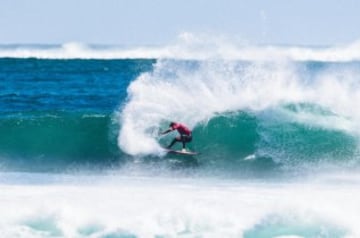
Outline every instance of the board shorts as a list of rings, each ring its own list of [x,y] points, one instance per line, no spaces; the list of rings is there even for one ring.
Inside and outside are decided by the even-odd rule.
[[[188,135],[182,134],[181,137],[181,141],[184,142],[191,142],[192,140],[192,135]]]

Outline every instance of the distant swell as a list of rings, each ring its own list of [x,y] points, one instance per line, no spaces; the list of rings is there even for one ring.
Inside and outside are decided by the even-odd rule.
[[[201,35],[197,35],[189,33],[184,33],[179,35],[178,39],[172,43],[160,46],[135,46],[131,47],[123,46],[112,46],[90,45],[75,42],[71,42],[60,45],[4,45],[0,46],[0,58],[27,58],[50,59],[177,59],[196,60],[219,59],[233,60],[256,61],[290,60],[299,61],[347,62],[360,60],[360,43],[357,41],[344,45],[331,46],[325,47],[265,45],[263,46],[240,43],[230,39],[218,38],[214,38],[214,36]]]

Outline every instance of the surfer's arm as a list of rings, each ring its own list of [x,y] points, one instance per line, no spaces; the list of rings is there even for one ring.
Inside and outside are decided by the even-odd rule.
[[[160,135],[164,135],[174,130],[171,126],[170,128],[165,131],[161,133],[160,134]]]

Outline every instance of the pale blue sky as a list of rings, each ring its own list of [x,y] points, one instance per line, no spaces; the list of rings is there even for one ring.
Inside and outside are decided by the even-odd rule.
[[[323,45],[346,44],[360,39],[360,0],[354,0],[239,0],[0,0],[0,44],[23,43],[53,43],[77,42],[101,44],[132,45],[155,45],[168,43],[175,40],[178,34],[183,32],[215,34],[243,40],[257,44],[280,44]]]

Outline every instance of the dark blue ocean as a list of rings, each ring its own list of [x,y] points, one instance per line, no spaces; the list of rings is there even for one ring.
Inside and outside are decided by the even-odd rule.
[[[0,152],[2,159],[1,164],[4,169],[39,170],[62,170],[67,166],[91,164],[110,166],[112,162],[121,160],[121,152],[117,145],[116,138],[119,125],[115,120],[115,114],[126,101],[126,90],[131,81],[135,80],[140,74],[152,70],[154,60],[41,60],[32,58],[28,59],[14,59],[4,58],[0,60],[1,116],[1,144]]]
[[[304,55],[278,58],[268,53],[261,59],[249,57],[198,57],[170,57],[160,52],[156,58],[146,52],[138,58],[138,51],[130,52],[108,46],[80,48],[76,45],[54,46],[29,46],[9,45],[0,47],[0,162],[0,233],[5,237],[241,237],[249,238],[286,237],[359,237],[360,193],[356,191],[360,183],[359,171],[360,99],[360,62],[351,58],[337,56],[324,59],[320,48],[303,48],[314,53],[315,57],[306,59]],[[196,156],[167,155],[162,148],[170,142],[176,133],[159,136],[172,120],[187,124],[193,131],[193,139],[187,149],[201,153]],[[286,48],[280,48],[277,53],[282,54]],[[331,47],[322,50],[331,53]]]

